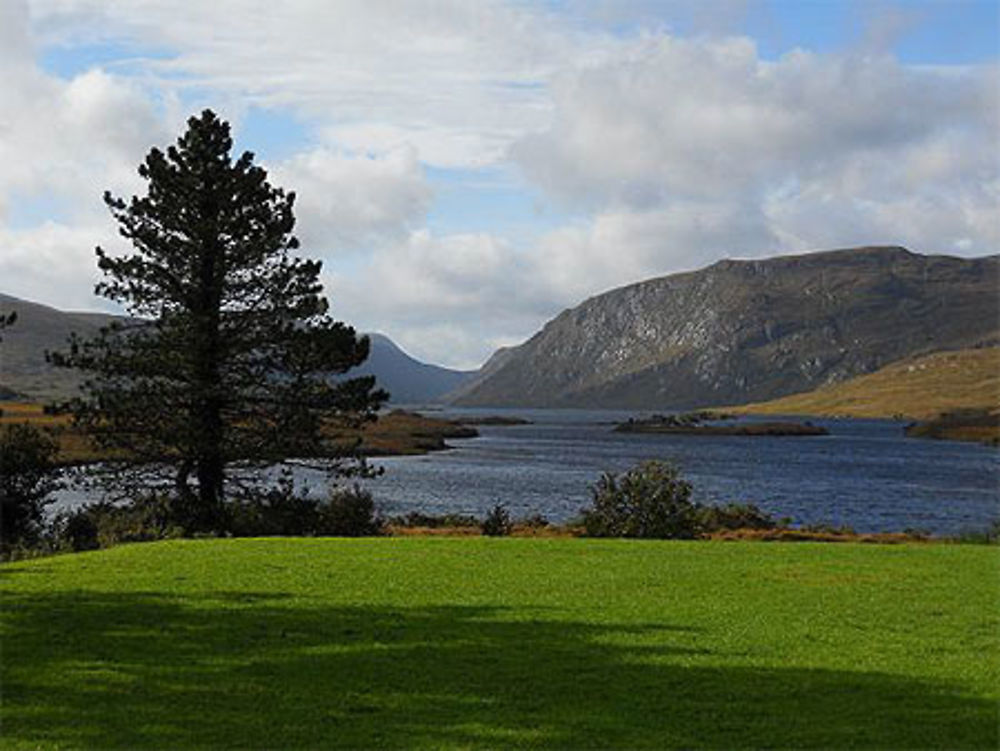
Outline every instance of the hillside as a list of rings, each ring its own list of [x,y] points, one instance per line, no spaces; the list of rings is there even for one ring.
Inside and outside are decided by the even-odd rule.
[[[0,399],[22,396],[32,401],[46,401],[66,398],[74,394],[82,379],[79,373],[52,367],[45,360],[45,352],[64,349],[70,333],[75,332],[86,338],[96,335],[97,331],[114,319],[106,314],[64,312],[51,307],[0,294],[0,311],[17,313],[18,318],[14,325],[4,330],[0,353]],[[469,378],[473,374],[425,364],[409,356],[383,334],[371,334],[370,358],[360,367],[351,372],[350,376],[374,374],[380,386],[389,391],[394,404],[410,404],[434,402]]]
[[[73,331],[85,337],[95,336],[98,330],[112,321],[114,317],[106,314],[65,312],[43,305],[0,294],[0,311],[17,313],[17,322],[3,331],[3,340],[0,344],[0,387],[40,401],[65,398],[74,393],[82,379],[79,373],[53,367],[45,362],[45,352],[65,349],[67,339]]]
[[[426,404],[440,401],[443,395],[457,389],[475,373],[449,369],[421,362],[407,354],[390,339],[382,334],[371,334],[371,350],[368,360],[359,367],[350,372],[348,376],[375,375],[380,386],[388,391],[394,404]]]
[[[770,401],[730,408],[726,411],[747,414],[796,414],[822,416],[883,417],[900,416],[919,420],[930,419],[942,413],[960,409],[981,409],[995,411],[1000,409],[1000,346],[935,353],[891,364],[873,373],[860,376],[806,393],[796,394]]]
[[[454,396],[455,404],[471,406],[589,407],[642,409],[687,408],[763,401],[836,383],[913,355],[999,341],[998,256],[970,259],[920,255],[898,247],[868,247],[750,261],[724,260],[698,271],[657,278],[607,292],[557,316],[528,341],[506,353],[490,372],[483,374]]]

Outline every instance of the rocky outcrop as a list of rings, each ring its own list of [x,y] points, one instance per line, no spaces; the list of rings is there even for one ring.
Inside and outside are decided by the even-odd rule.
[[[605,293],[559,315],[525,343],[508,351],[452,398],[458,405],[559,407],[688,408],[759,401],[811,389],[874,370],[894,360],[929,351],[965,347],[1000,340],[999,256],[971,259],[919,255],[899,247],[870,247],[748,261],[723,260],[702,270],[645,281]]]

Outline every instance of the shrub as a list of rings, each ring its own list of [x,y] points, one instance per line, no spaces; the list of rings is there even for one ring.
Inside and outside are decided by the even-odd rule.
[[[699,524],[704,532],[712,532],[720,530],[752,529],[773,529],[778,525],[773,517],[752,504],[743,505],[739,504],[728,504],[724,506],[707,506],[699,508],[698,517]]]
[[[476,527],[480,525],[480,521],[475,516],[454,513],[450,513],[438,515],[428,514],[418,511],[411,511],[404,515],[394,516],[389,519],[390,524],[401,527],[416,528],[422,528]]]
[[[262,494],[227,502],[227,531],[235,537],[293,536],[302,536],[314,534],[318,524],[318,500],[295,494],[282,486]]]
[[[663,462],[647,461],[619,476],[606,472],[592,489],[593,506],[582,513],[586,536],[598,537],[663,538],[693,538],[699,533],[698,508],[690,499],[691,484],[681,479],[677,468]]]
[[[100,548],[98,526],[94,516],[88,507],[71,513],[58,516],[53,526],[56,543],[55,547],[70,550],[76,552]]]
[[[150,494],[124,504],[116,504],[104,501],[88,505],[69,513],[58,516],[53,525],[54,547],[76,551],[111,547],[118,544],[133,542],[145,542],[183,536],[184,530],[174,522],[175,517],[170,496]]]
[[[535,513],[518,521],[519,523],[525,527],[533,529],[540,529],[550,526],[550,521],[542,514]]]
[[[331,493],[329,499],[318,507],[318,521],[316,533],[326,536],[343,536],[350,537],[383,535],[385,523],[383,519],[377,514],[373,498],[369,491],[356,485],[351,488],[335,488]]]
[[[50,494],[61,486],[54,461],[58,449],[54,439],[35,427],[23,424],[7,426],[0,434],[0,548],[7,550],[16,545],[30,546],[37,541],[42,530],[45,506],[51,502]]]
[[[383,533],[384,523],[377,513],[371,493],[357,485],[352,488],[335,488],[325,501],[294,493],[290,486],[281,485],[265,494],[228,503],[228,531],[235,537],[273,536],[375,536]]]
[[[707,533],[727,529],[772,529],[779,525],[771,516],[754,505],[729,504],[721,507],[700,505],[691,500],[692,485],[681,478],[677,468],[667,463],[648,460],[620,476],[606,472],[592,489],[593,506],[583,511],[584,534],[594,537],[615,537],[691,539]]]
[[[504,504],[500,503],[496,503],[487,515],[481,525],[482,533],[487,536],[509,536],[512,530],[512,524],[510,516]]]
[[[961,532],[957,535],[950,538],[953,542],[965,544],[1000,545],[1000,520],[994,520],[987,529],[979,530],[966,530]]]

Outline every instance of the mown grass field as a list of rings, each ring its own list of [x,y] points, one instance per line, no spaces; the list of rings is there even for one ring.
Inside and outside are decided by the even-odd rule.
[[[1000,550],[978,546],[639,542],[561,539],[387,538],[350,540],[301,539],[182,541],[126,546],[98,552],[20,562],[1,566],[3,748],[499,748],[697,748],[997,748],[1000,687]]]

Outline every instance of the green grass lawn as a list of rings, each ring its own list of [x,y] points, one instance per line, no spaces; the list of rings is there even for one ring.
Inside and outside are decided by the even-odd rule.
[[[392,538],[355,540],[219,540],[145,544],[0,566],[2,641],[2,746],[12,748],[623,747],[717,747],[997,748],[1000,687],[1000,549],[976,546],[639,542],[566,539]]]

